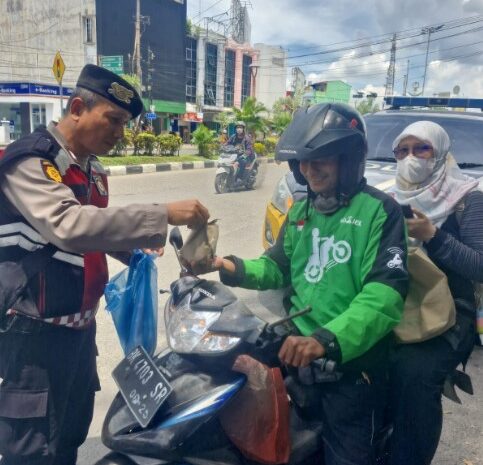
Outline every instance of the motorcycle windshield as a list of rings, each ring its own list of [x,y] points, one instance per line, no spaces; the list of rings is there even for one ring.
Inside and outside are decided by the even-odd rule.
[[[222,312],[210,310],[207,311],[195,310],[191,307],[191,301],[192,295],[188,294],[181,301],[174,305],[172,299],[168,300],[165,309],[166,334],[168,343],[171,349],[177,353],[192,354],[219,354],[227,352],[233,349],[240,343],[241,338],[223,334],[218,334],[210,329],[213,324],[220,318]]]
[[[226,306],[222,313],[209,327],[210,331],[235,337],[245,340],[249,339],[250,335],[259,335],[267,323],[252,313],[242,302],[237,301],[227,306]]]

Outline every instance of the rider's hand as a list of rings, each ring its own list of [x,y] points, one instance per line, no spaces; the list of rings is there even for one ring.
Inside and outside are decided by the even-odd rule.
[[[236,272],[235,271],[235,267],[234,263],[230,260],[217,256],[213,259],[212,266],[214,270],[219,270],[222,268],[226,271],[232,273]]]
[[[185,200],[181,201],[173,202],[167,204],[168,218],[168,223],[172,225],[186,225],[191,228],[205,224],[210,216],[209,211],[197,200]]]
[[[434,226],[426,215],[417,209],[413,208],[412,210],[415,217],[406,219],[406,222],[408,230],[408,235],[416,239],[426,242],[433,238],[437,230],[436,226]]]
[[[278,354],[279,358],[282,363],[296,367],[304,367],[308,365],[313,361],[324,356],[325,352],[324,348],[314,337],[294,336],[288,336],[284,342]]]

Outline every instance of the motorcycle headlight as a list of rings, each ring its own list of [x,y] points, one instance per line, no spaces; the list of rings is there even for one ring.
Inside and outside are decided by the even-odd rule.
[[[165,313],[166,336],[169,345],[172,350],[179,353],[221,353],[232,349],[240,342],[240,338],[217,334],[212,332],[208,328],[220,317],[220,312],[214,311],[193,311],[190,306],[190,300],[189,295],[177,306],[173,306],[170,298],[166,304]]]
[[[293,197],[287,184],[285,176],[278,182],[275,191],[270,202],[282,213],[286,215],[293,203]]]

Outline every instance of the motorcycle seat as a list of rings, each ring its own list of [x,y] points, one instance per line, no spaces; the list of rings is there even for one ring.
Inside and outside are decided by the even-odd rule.
[[[295,408],[292,408],[290,414],[291,450],[289,464],[298,464],[305,463],[307,458],[312,456],[322,449],[323,445],[322,432],[323,427],[321,422],[302,420]]]

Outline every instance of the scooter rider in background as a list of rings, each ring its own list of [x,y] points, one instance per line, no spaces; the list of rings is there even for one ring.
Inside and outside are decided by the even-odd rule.
[[[288,336],[278,354],[282,362],[298,370],[298,390],[311,396],[309,412],[324,424],[325,460],[326,465],[370,465],[373,461],[375,433],[382,427],[387,381],[387,364],[393,329],[400,320],[408,285],[406,265],[407,252],[402,211],[393,199],[376,189],[368,186],[363,176],[367,149],[365,125],[359,113],[345,104],[320,104],[298,111],[277,145],[276,158],[288,163],[298,183],[307,184],[308,198],[296,202],[290,210],[275,245],[258,259],[244,260],[234,256],[214,258],[214,268],[220,269],[220,278],[225,284],[260,290],[282,288],[291,285],[290,313],[312,306],[312,312],[294,319],[299,335]],[[322,356],[336,362],[343,376],[316,384],[304,381],[301,369]],[[402,260],[397,266],[391,266],[397,254]]]
[[[246,179],[247,173],[246,166],[253,162],[254,158],[254,153],[252,144],[250,136],[246,132],[246,124],[242,121],[238,121],[235,127],[236,131],[234,135],[232,135],[226,143],[226,145],[231,145],[239,149],[239,153],[237,159],[239,166],[238,173],[238,177],[242,180]]]

